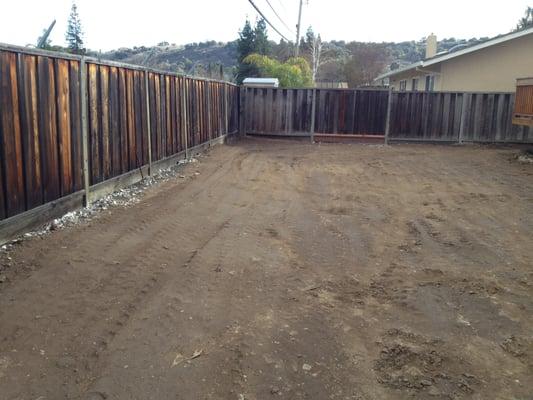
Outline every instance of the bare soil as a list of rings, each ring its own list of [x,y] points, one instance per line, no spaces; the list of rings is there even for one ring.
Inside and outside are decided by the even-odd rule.
[[[533,399],[533,165],[516,161],[517,150],[504,148],[403,145],[393,146],[327,145],[252,139],[213,149],[200,163],[186,165],[182,175],[150,189],[137,205],[105,211],[95,220],[22,242],[3,258],[3,280],[0,286],[0,399],[224,399],[241,400],[290,399]]]

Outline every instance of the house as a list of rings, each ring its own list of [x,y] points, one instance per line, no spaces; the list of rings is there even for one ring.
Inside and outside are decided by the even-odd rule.
[[[515,92],[517,79],[532,76],[533,72],[533,27],[524,30],[499,36],[482,43],[437,54],[437,37],[432,34],[427,38],[426,47],[426,59],[399,69],[382,74],[375,79],[376,84],[385,85],[388,81],[393,90],[402,91],[469,91],[492,92]]]

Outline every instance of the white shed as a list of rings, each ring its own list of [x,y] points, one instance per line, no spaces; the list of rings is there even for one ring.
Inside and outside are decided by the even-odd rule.
[[[243,82],[243,85],[247,87],[271,88],[275,88],[279,87],[279,80],[276,78],[245,78]]]

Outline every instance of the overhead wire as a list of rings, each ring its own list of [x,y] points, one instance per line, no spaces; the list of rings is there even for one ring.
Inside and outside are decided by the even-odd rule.
[[[259,14],[272,29],[279,35],[284,39],[289,42],[291,41],[277,29],[266,17],[263,13],[257,6],[254,2],[253,0],[248,0],[249,2]]]
[[[267,3],[273,12],[279,20],[287,29],[291,34],[295,34],[291,29],[279,15],[274,8],[271,3],[270,0],[266,0]]]

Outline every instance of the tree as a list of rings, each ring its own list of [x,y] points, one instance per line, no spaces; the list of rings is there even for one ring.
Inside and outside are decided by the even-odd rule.
[[[254,34],[254,53],[268,56],[271,52],[271,48],[270,44],[268,40],[268,35],[267,28],[265,20],[261,18],[256,23]]]
[[[251,54],[253,54],[255,49],[255,33],[251,25],[249,20],[247,19],[243,28],[239,33],[239,38],[237,42],[238,64],[237,76],[236,76],[238,84],[242,84],[242,82],[246,77],[253,76],[257,76],[259,72],[256,68],[249,64],[244,62],[244,59]]]
[[[246,57],[252,54],[269,55],[271,50],[271,46],[268,40],[268,35],[265,21],[263,19],[259,19],[256,23],[255,27],[253,30],[249,20],[246,20],[244,27],[239,33],[239,37],[237,45],[238,59],[239,65],[236,79],[239,84],[247,77],[257,77],[260,73],[258,69],[252,64],[244,62]]]
[[[65,37],[66,37],[67,46],[70,52],[76,54],[84,54],[85,52],[84,44],[83,39],[83,32],[80,18],[78,13],[76,4],[73,1],[71,11],[68,21],[67,29]]]
[[[318,72],[322,62],[322,54],[323,44],[321,39],[320,34],[316,35],[315,34],[311,26],[307,29],[305,40],[303,44],[304,55],[305,53],[311,66],[312,74],[312,78],[315,83],[318,75]]]
[[[344,73],[348,82],[351,87],[363,86],[372,84],[374,78],[380,74],[389,60],[389,56],[385,46],[381,44],[369,43],[360,43],[355,42],[347,44],[347,47],[350,51],[350,55],[344,65]]]
[[[264,77],[277,78],[281,87],[310,87],[313,83],[311,70],[308,63],[305,59],[300,57],[296,58],[291,58],[285,62],[281,62],[277,60],[264,55],[256,54],[251,54],[245,58],[244,62],[253,66],[259,70],[260,76]]]
[[[517,31],[523,30],[528,28],[533,27],[533,7],[527,7],[524,17],[522,17],[519,21],[517,25],[516,30]]]

